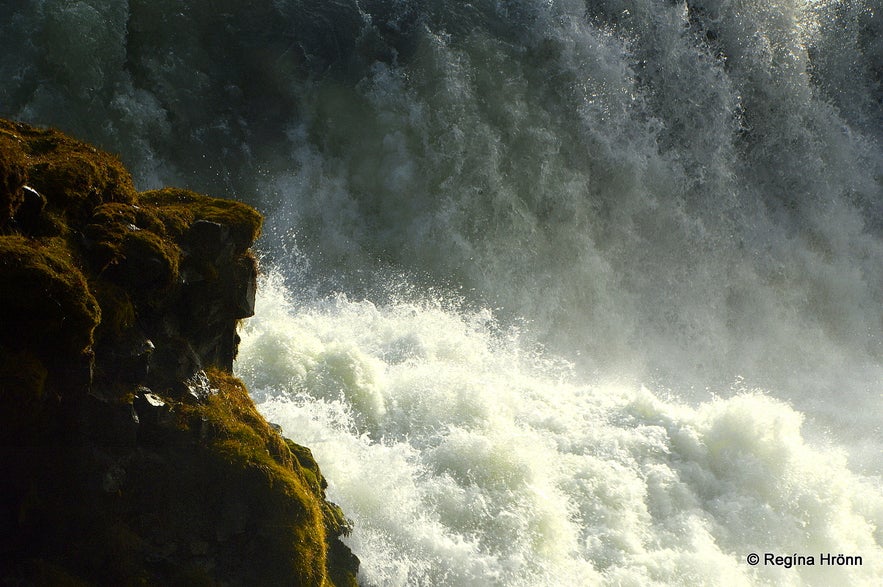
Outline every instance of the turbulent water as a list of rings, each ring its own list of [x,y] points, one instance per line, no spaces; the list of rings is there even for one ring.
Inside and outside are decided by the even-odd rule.
[[[230,0],[0,0],[0,115],[59,127],[121,155],[142,189],[172,184],[245,200],[267,214],[257,315],[243,325],[238,369],[265,415],[312,449],[329,481],[328,495],[354,520],[348,543],[361,559],[363,584],[380,586],[735,585],[880,585],[883,581],[883,11],[880,0],[474,0],[282,0],[241,3]]]

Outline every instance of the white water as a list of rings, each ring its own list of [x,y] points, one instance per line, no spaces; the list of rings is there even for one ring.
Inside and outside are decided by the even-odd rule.
[[[340,297],[293,305],[278,276],[270,275],[262,285],[258,313],[243,329],[239,368],[265,415],[311,447],[330,483],[329,494],[354,521],[350,546],[362,557],[362,580],[373,585],[786,585],[877,585],[883,577],[883,502],[878,481],[851,473],[841,450],[808,445],[801,433],[802,415],[758,390],[723,390],[731,398],[712,400],[691,407],[642,387],[602,382],[578,383],[564,365],[543,357],[521,355],[517,335],[498,332],[489,312],[457,312],[437,302],[375,304]],[[813,554],[817,566],[784,568],[748,566],[744,558],[751,553]],[[862,567],[818,567],[820,552],[862,555]]]
[[[243,198],[267,213],[257,316],[244,324],[237,371],[248,381],[261,410],[295,440],[312,447],[330,484],[329,493],[355,522],[349,543],[362,561],[362,581],[374,585],[811,585],[883,583],[883,262],[883,11],[878,0],[697,0],[684,3],[659,0],[412,2],[406,0],[254,1],[246,11],[233,1],[0,0],[0,113],[42,124],[53,124],[121,154],[142,188],[171,184]],[[816,557],[813,566],[747,565],[751,553]],[[862,556],[862,566],[820,567],[819,555]]]

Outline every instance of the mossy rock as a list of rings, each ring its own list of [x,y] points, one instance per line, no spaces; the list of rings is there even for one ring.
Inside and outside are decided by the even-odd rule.
[[[20,141],[0,129],[0,229],[2,229],[17,210],[23,199],[21,189],[25,184],[26,178],[27,160]]]
[[[241,255],[260,236],[263,219],[262,215],[251,207],[236,201],[213,198],[182,189],[174,188],[167,188],[160,190],[142,192],[139,197],[139,204],[153,206],[156,214],[163,222],[169,235],[177,239],[185,237],[188,230],[196,220],[204,220],[217,223],[229,227],[235,247],[235,255]]]
[[[96,280],[92,285],[92,291],[101,309],[101,321],[95,331],[96,344],[99,340],[108,339],[118,339],[130,331],[136,324],[135,306],[128,291],[124,287],[105,280]]]
[[[77,357],[92,346],[93,333],[101,317],[98,303],[89,290],[86,280],[74,261],[65,243],[60,238],[41,242],[19,236],[0,236],[0,303],[0,344],[12,348],[31,348],[47,359],[57,356]]]
[[[326,526],[321,507],[324,495],[315,492],[305,478],[301,468],[281,437],[257,411],[243,383],[228,373],[214,368],[206,373],[212,390],[205,403],[177,405],[177,410],[181,417],[181,425],[192,430],[198,427],[203,431],[207,461],[219,476],[218,483],[232,482],[236,486],[246,485],[249,500],[257,500],[266,518],[261,526],[275,531],[260,537],[262,570],[252,579],[271,584],[285,576],[299,577],[303,585],[332,585],[327,576]]]
[[[87,144],[69,137],[54,129],[42,129],[0,119],[0,136],[4,136],[6,144],[16,143],[20,145],[28,163],[26,174],[28,184],[46,197],[50,208],[50,214],[56,216],[56,220],[52,225],[56,228],[70,222],[79,223],[88,217],[97,205],[107,202],[133,203],[137,195],[131,176],[118,158]],[[59,216],[69,220],[57,220]]]
[[[262,215],[246,205],[173,188],[136,194],[130,176],[115,157],[56,131],[0,120],[0,447],[0,464],[7,475],[0,476],[0,584],[194,585],[207,584],[353,586],[359,562],[338,538],[348,530],[341,509],[325,500],[325,481],[309,449],[285,441],[258,413],[244,385],[230,374],[237,321],[252,312],[257,268],[249,248],[261,232]],[[187,393],[195,370],[221,363],[202,378],[198,392]]]
[[[141,207],[127,204],[112,203],[96,206],[84,232],[89,241],[87,256],[94,272],[124,287],[139,297],[148,299],[168,291],[177,280],[181,249],[175,242],[166,236],[164,227],[157,217]]]

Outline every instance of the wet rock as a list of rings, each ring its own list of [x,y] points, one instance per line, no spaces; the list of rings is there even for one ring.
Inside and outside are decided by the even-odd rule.
[[[108,368],[111,372],[103,373],[104,378],[118,383],[129,384],[141,384],[148,380],[151,362],[155,349],[153,342],[138,332],[132,332],[131,335],[104,347],[103,353],[99,354],[99,364]]]
[[[190,227],[187,234],[188,252],[192,256],[209,263],[216,264],[224,257],[232,256],[233,243],[230,239],[230,229],[221,223],[204,220],[197,220]]]
[[[260,233],[261,215],[246,205],[174,189],[136,193],[128,173],[114,157],[59,133],[0,120],[0,463],[0,584],[48,584],[40,569],[53,569],[55,584],[189,584],[354,586],[358,562],[339,540],[348,527],[342,511],[325,499],[326,482],[309,450],[287,442],[258,413],[243,384],[230,374],[238,346],[237,323],[253,314],[258,266],[248,249]]]
[[[32,234],[38,227],[40,218],[46,206],[47,202],[46,198],[30,186],[24,185],[21,189],[21,203],[15,212],[13,219],[17,227],[25,234]]]
[[[149,432],[159,428],[168,428],[174,425],[175,419],[172,407],[168,404],[159,396],[153,393],[147,388],[139,388],[133,400],[133,406],[136,413],[143,428]]]
[[[185,382],[188,392],[188,399],[193,402],[202,403],[206,402],[210,395],[216,394],[218,390],[212,388],[210,381],[204,371],[199,371],[187,380]]]
[[[176,334],[159,338],[150,364],[163,365],[163,369],[154,369],[150,371],[147,382],[148,386],[159,389],[168,388],[185,393],[187,389],[181,384],[203,368],[203,361],[189,340],[179,335]]]
[[[255,260],[250,257],[243,257],[236,264],[232,281],[233,285],[232,300],[232,313],[235,318],[245,318],[254,316],[257,285],[257,265]]]

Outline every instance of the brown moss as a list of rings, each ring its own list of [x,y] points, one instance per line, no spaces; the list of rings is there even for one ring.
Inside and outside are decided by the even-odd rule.
[[[181,404],[176,407],[182,418],[182,424],[191,428],[200,427],[205,430],[211,458],[223,469],[229,468],[229,476],[251,478],[254,484],[252,491],[261,491],[260,499],[273,519],[266,521],[266,525],[274,529],[274,535],[265,537],[265,544],[278,551],[279,564],[290,565],[280,576],[290,573],[301,578],[303,585],[330,585],[326,577],[326,537],[323,513],[318,506],[322,499],[307,482],[299,465],[280,436],[257,411],[243,383],[229,373],[216,369],[207,372],[213,391],[204,404]]]
[[[263,218],[260,213],[249,206],[236,201],[213,198],[182,189],[174,188],[166,188],[161,190],[150,191],[141,193],[138,201],[143,205],[154,206],[158,217],[163,221],[169,234],[177,238],[183,237],[190,226],[197,220],[205,220],[228,226],[237,248],[235,254],[242,254],[260,235]]]
[[[103,280],[96,280],[92,286],[92,291],[101,309],[101,321],[95,332],[95,341],[106,338],[119,339],[134,326],[136,318],[134,305],[130,296],[126,289],[116,284]]]
[[[47,198],[52,212],[61,214],[76,222],[88,217],[94,207],[105,202],[135,202],[136,192],[131,176],[117,158],[92,146],[69,137],[54,129],[42,129],[0,119],[0,135],[13,140],[22,146],[28,160],[27,179],[28,183]]]
[[[4,226],[15,213],[22,200],[21,188],[25,184],[27,163],[20,141],[6,133],[0,131],[0,229]]]
[[[358,562],[336,538],[347,529],[341,510],[324,499],[325,482],[309,450],[286,441],[259,415],[243,384],[222,368],[208,371],[212,392],[197,401],[186,395],[185,380],[203,365],[232,362],[236,320],[252,312],[256,266],[248,248],[260,234],[262,215],[245,205],[172,188],[136,195],[129,175],[115,157],[54,131],[0,120],[0,444],[15,449],[1,453],[0,518],[11,527],[0,539],[0,568],[14,560],[13,571],[0,571],[0,583],[9,580],[30,584],[153,584],[353,585]]]
[[[97,302],[87,286],[85,278],[74,262],[68,249],[60,238],[42,242],[19,236],[0,236],[0,302],[0,343],[8,347],[21,347],[40,350],[42,356],[51,357],[57,353],[66,356],[77,356],[90,347],[93,341],[93,332],[100,319],[100,310]]]
[[[162,223],[148,211],[132,205],[112,203],[97,206],[84,231],[90,242],[87,253],[93,271],[143,297],[167,291],[176,281],[182,251],[175,242],[167,237]]]
[[[164,224],[159,219],[150,209],[134,204],[116,203],[112,202],[98,206],[93,211],[91,223],[97,223],[118,224],[123,223],[135,226],[141,229],[145,229],[165,236]]]

